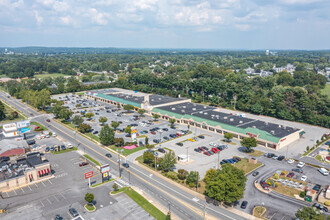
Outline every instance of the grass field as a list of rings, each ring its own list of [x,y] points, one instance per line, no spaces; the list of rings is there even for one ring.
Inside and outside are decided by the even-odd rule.
[[[258,157],[264,154],[264,152],[256,150],[253,150],[255,151],[251,153],[247,153],[252,156]]]
[[[249,173],[250,172],[263,164],[259,163],[255,164],[249,163],[247,159],[242,158],[241,161],[240,161],[232,165],[236,167],[239,169],[243,170],[245,174]]]
[[[18,113],[18,117],[12,120],[10,120],[7,118],[3,119],[5,120],[0,121],[2,123],[11,122],[25,120],[23,119],[28,118],[20,112],[18,111],[16,111]],[[5,112],[6,116],[10,114],[16,110],[13,109],[6,103],[4,101],[3,103],[5,107]]]
[[[253,215],[257,217],[263,219],[267,219],[262,217],[262,216],[265,212],[266,210],[267,209],[261,206],[256,206],[253,211]]]
[[[329,97],[330,95],[330,84],[327,83],[325,88],[321,90],[321,94],[326,95]]]
[[[59,73],[47,74],[49,73],[45,74],[40,74],[34,75],[35,78],[44,79],[42,78],[51,77],[56,77],[63,76],[67,76],[67,75]]]

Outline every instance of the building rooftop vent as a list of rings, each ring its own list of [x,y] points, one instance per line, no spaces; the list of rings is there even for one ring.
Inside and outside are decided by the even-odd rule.
[[[269,132],[274,135],[276,133],[274,132],[276,131],[272,130]]]
[[[230,121],[234,121],[233,117],[232,119],[231,117]]]
[[[281,128],[281,125],[278,125],[279,128]]]
[[[186,108],[186,106],[182,106],[182,108]]]
[[[175,110],[175,108],[172,108],[172,110]]]
[[[244,123],[242,122],[244,121],[239,121],[240,124]]]
[[[208,113],[206,112],[204,112],[204,115],[208,115]]]
[[[151,101],[154,101],[154,99],[151,99]]]
[[[181,110],[181,112],[185,112],[185,110]]]
[[[213,117],[216,115],[211,115]]]
[[[203,106],[204,109],[208,108],[206,107],[208,106]]]
[[[229,118],[225,116],[224,119],[225,119]]]
[[[159,100],[162,100],[162,98],[159,98]]]
[[[196,108],[192,108],[192,110],[196,110]]]
[[[256,128],[256,126],[252,126],[252,128]]]

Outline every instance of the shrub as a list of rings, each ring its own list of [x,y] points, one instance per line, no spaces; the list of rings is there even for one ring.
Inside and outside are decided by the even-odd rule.
[[[306,194],[306,193],[307,192],[304,191],[300,192],[299,196],[302,198],[305,198]]]
[[[193,183],[189,183],[189,187],[192,187],[190,188],[194,187],[195,184]]]
[[[285,175],[286,174],[285,171],[281,171],[281,175]]]
[[[279,183],[277,182],[275,182],[275,187],[278,187],[279,185]]]
[[[324,204],[327,206],[330,206],[330,201],[326,201]]]
[[[173,180],[177,180],[178,178],[177,174],[169,172],[170,173],[165,174],[167,177]]]
[[[307,146],[306,149],[307,153],[309,150],[309,146]]]
[[[273,176],[274,179],[279,179],[279,176],[276,172]]]
[[[52,136],[53,133],[51,132],[49,132],[49,136]]]
[[[183,169],[179,169],[178,172],[178,173],[177,177],[181,180],[187,179],[186,178],[188,174],[188,171],[187,171]]]

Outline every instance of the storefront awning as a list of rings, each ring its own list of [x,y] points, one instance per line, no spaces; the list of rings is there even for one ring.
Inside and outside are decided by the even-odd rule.
[[[50,173],[50,169],[48,167],[47,169],[47,173]]]

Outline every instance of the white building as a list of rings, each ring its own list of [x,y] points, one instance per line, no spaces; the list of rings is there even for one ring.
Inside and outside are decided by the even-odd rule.
[[[30,132],[30,121],[19,121],[21,122],[12,123],[3,125],[2,133],[6,138],[9,137],[14,137],[19,136],[22,134],[27,133],[25,132]]]

